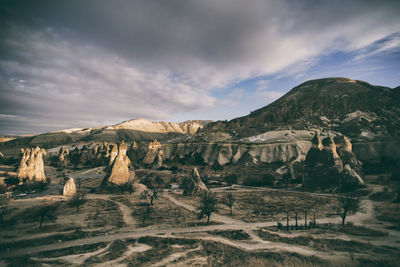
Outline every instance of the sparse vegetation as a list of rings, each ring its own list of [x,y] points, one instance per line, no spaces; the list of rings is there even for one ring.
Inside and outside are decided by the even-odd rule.
[[[2,224],[4,223],[4,219],[5,215],[9,212],[9,205],[10,199],[7,197],[4,196],[0,198],[0,224]]]
[[[154,201],[154,200],[158,199],[158,196],[161,190],[161,188],[164,183],[163,179],[161,177],[157,176],[154,178],[152,177],[147,179],[143,181],[145,185],[149,188],[142,193],[142,198],[146,200],[147,201],[149,201],[150,205],[153,205]]]
[[[232,211],[233,205],[235,201],[235,199],[233,195],[231,194],[233,193],[228,193],[225,198],[223,203],[227,206],[228,206],[230,210],[230,214],[231,216],[233,212]]]
[[[226,178],[225,176],[225,181],[229,184],[230,188],[231,189],[232,189],[232,185],[237,183],[238,181],[238,176],[235,174],[232,174],[228,175]]]
[[[78,192],[73,196],[72,197],[70,201],[70,205],[76,208],[76,212],[79,213],[80,208],[86,201],[86,195],[82,192]]]
[[[346,218],[348,214],[353,214],[360,210],[360,199],[353,196],[351,196],[340,195],[336,197],[339,203],[338,214],[341,217],[342,221],[342,225],[346,224],[345,223]]]
[[[209,224],[209,222],[211,214],[217,211],[217,199],[216,194],[209,191],[204,191],[201,196],[200,199],[199,214],[199,218],[203,218],[205,215],[207,219],[207,224]]]
[[[58,207],[57,206],[53,204],[54,205],[49,205],[39,206],[34,214],[34,215],[39,221],[39,228],[42,228],[42,224],[46,221],[50,221],[51,222],[55,221],[57,217],[56,213],[55,213]]]

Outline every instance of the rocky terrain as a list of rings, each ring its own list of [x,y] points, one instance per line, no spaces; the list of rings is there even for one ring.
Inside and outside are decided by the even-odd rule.
[[[23,266],[43,265],[90,266],[130,266],[185,266],[189,265],[212,266],[394,266],[399,262],[400,155],[398,94],[400,89],[391,89],[343,78],[331,78],[307,82],[297,87],[271,105],[232,121],[171,123],[131,120],[112,126],[87,129],[71,129],[11,140],[0,145],[0,179],[1,199],[0,265]],[[46,150],[32,146],[36,142],[42,143]],[[376,101],[369,99],[376,93]]]
[[[272,104],[252,112],[246,116],[227,121],[219,121],[209,124],[204,128],[203,132],[226,132],[237,138],[253,136],[277,129],[317,129],[340,132],[354,140],[367,140],[381,138],[388,136],[399,137],[400,131],[400,109],[398,104],[400,100],[400,92],[399,87],[392,89],[387,87],[375,86],[363,81],[352,80],[347,78],[325,78],[327,79],[311,80],[303,83],[293,89]]]
[[[62,145],[74,143],[101,142],[105,141],[110,142],[121,142],[122,140],[149,141],[155,139],[164,140],[184,135],[190,135],[194,134],[211,121],[205,121],[195,120],[178,123],[159,121],[151,121],[144,119],[133,119],[116,124],[116,125],[92,128],[76,128],[56,131],[28,137],[20,137],[16,139],[8,139],[3,146],[17,146],[21,147],[38,145],[47,148]]]

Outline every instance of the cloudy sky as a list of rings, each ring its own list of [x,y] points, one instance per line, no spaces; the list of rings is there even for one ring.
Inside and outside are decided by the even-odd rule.
[[[364,80],[370,83],[392,87],[400,86],[400,1],[284,0],[179,0],[158,1],[112,0],[44,0],[38,1],[0,0],[0,134],[30,134],[75,127],[88,127],[114,124],[131,118],[145,118],[153,120],[182,121],[190,119],[231,119],[271,103],[293,87],[309,79],[338,76]]]

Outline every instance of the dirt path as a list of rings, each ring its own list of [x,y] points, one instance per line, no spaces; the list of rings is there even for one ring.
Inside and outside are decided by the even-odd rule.
[[[180,206],[188,210],[193,212],[197,212],[197,208],[191,205],[178,200],[168,193],[166,192],[164,192],[163,196],[175,204],[175,205]],[[212,214],[210,218],[212,220],[210,221],[222,222],[220,223],[231,224],[240,224],[244,222],[242,221],[233,219],[229,217],[224,216],[217,214]]]
[[[20,255],[31,254],[76,246],[92,244],[130,238],[137,238],[145,236],[152,236],[199,239],[218,242],[245,250],[262,250],[283,251],[292,252],[308,256],[315,255],[322,258],[329,259],[344,257],[343,253],[337,254],[331,251],[328,253],[317,251],[309,247],[276,242],[267,241],[262,239],[253,232],[261,227],[275,226],[276,222],[272,221],[268,222],[248,223],[220,215],[212,215],[210,219],[223,223],[222,225],[213,225],[182,228],[154,229],[138,228],[134,228],[135,222],[131,216],[129,207],[114,200],[118,205],[121,210],[128,227],[126,227],[120,232],[112,234],[69,241],[53,244],[21,249],[5,252],[0,252],[0,258],[13,257]],[[251,239],[248,241],[240,241],[224,238],[219,236],[209,235],[194,237],[184,235],[196,233],[214,231],[217,230],[242,230],[248,233]],[[348,220],[355,223],[370,222],[374,219],[373,208],[373,201],[364,198],[361,203],[364,208],[364,212],[359,212],[348,217]],[[175,204],[191,211],[195,211],[196,207],[176,199],[170,194],[164,192],[163,196]],[[318,223],[338,223],[341,218],[324,218],[318,220]],[[181,258],[183,254],[172,254],[165,259],[165,263]],[[110,195],[98,195],[92,194],[87,197],[92,199],[93,198],[110,199]],[[380,240],[385,246],[389,243],[397,242],[398,235],[392,237],[387,242]],[[118,262],[128,256],[124,254],[118,261]],[[114,264],[118,263],[113,261]]]
[[[133,227],[137,225],[136,221],[135,220],[132,216],[132,211],[129,207],[122,203],[117,201],[111,200],[112,201],[117,204],[122,213],[124,222],[126,223],[127,227]]]
[[[162,260],[156,263],[152,264],[153,267],[166,266],[171,263],[181,258],[186,257],[186,256],[188,253],[201,250],[201,246],[197,246],[199,247],[192,249],[181,252],[179,252],[171,254]]]

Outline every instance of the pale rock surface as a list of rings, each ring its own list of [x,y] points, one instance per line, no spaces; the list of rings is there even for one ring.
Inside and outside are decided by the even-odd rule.
[[[66,166],[70,164],[70,158],[69,149],[67,148],[61,147],[58,154],[58,162],[60,166]]]
[[[119,185],[132,182],[135,177],[135,173],[132,166],[131,167],[131,162],[127,156],[126,153],[128,147],[125,143],[121,143],[118,149],[118,153],[110,167],[107,174],[104,179],[102,184],[105,185],[109,183]]]
[[[154,141],[149,143],[148,148],[148,150],[142,162],[144,164],[148,165],[152,165],[154,162],[158,154],[158,150],[161,148],[161,144],[155,139]]]
[[[65,184],[63,188],[63,195],[66,196],[71,196],[75,195],[77,191],[75,182],[73,178],[71,176]]]
[[[107,165],[111,166],[115,160],[116,156],[117,158],[118,152],[118,147],[115,143],[114,145],[113,143],[112,148],[110,152],[109,160],[109,164]]]
[[[46,151],[37,147],[34,149],[25,148],[27,149],[21,149],[22,156],[17,171],[17,176],[21,183],[25,180],[40,182],[46,182],[46,179],[44,169],[43,155],[46,155]]]
[[[157,156],[156,156],[152,167],[153,169],[157,169],[163,166],[163,160],[164,154],[163,150],[159,149],[161,150],[158,150]]]
[[[365,183],[363,179],[361,177],[356,171],[351,168],[349,164],[346,164],[344,167],[343,174],[344,176],[343,183],[354,185],[364,185]]]
[[[206,122],[202,121],[188,121],[180,123],[176,123],[160,121],[151,121],[144,119],[136,119],[132,120],[129,120],[113,126],[106,127],[106,129],[111,130],[136,130],[144,132],[155,133],[170,133],[191,134],[195,134],[199,129],[203,128]]]
[[[139,183],[133,183],[132,186],[133,195],[140,195],[149,188],[146,187],[146,185]]]
[[[192,195],[199,195],[203,192],[208,191],[208,189],[201,179],[197,169],[198,168],[193,168],[191,176],[186,178],[183,185],[184,190],[183,195],[187,196]]]

